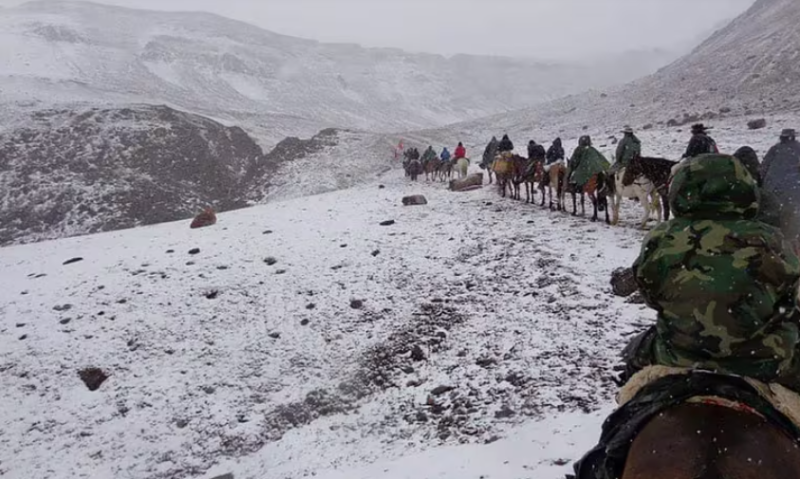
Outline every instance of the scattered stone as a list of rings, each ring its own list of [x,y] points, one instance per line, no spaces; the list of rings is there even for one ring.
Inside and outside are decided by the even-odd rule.
[[[168,355],[172,355],[176,352],[172,349],[167,349],[163,352]]]
[[[127,303],[127,299],[121,299],[117,301],[117,304],[125,304]]]
[[[431,391],[431,394],[435,396],[440,396],[454,390],[455,388],[456,387],[442,385],[435,388]]]
[[[71,318],[64,318],[59,321],[60,324],[65,325],[71,322]]]
[[[642,130],[649,130],[653,128],[655,126],[651,123],[648,123],[642,127]]]
[[[272,230],[267,230],[262,233],[264,235],[274,234]]]
[[[608,96],[608,94],[606,93],[601,93],[600,96],[602,98],[607,98]]]
[[[169,249],[165,252],[168,254],[172,254],[176,251],[172,249]]]
[[[18,339],[20,340],[24,340],[28,338],[27,334],[25,334],[21,335]]]
[[[179,419],[177,420],[176,421],[176,427],[180,429],[182,429],[189,425],[189,420],[187,419]]]
[[[417,345],[416,345],[412,348],[411,353],[411,359],[414,361],[424,361],[427,359],[424,351],[421,346]]]
[[[402,203],[404,206],[417,205],[427,205],[428,203],[426,197],[422,195],[413,195],[407,196],[402,198]]]
[[[512,417],[516,415],[516,412],[506,405],[504,405],[500,410],[495,413],[495,418],[500,419],[504,419]]]
[[[376,257],[380,254],[380,250],[375,250],[370,254],[374,257]]]
[[[21,328],[26,326],[26,323],[16,323],[16,325],[14,325],[18,328]]]
[[[227,473],[222,475],[211,478],[213,479],[234,479],[234,477],[232,473]]]
[[[364,303],[362,300],[354,299],[350,301],[350,307],[353,309],[359,309],[363,308]]]
[[[626,299],[626,303],[631,304],[641,305],[642,304],[646,304],[646,302],[643,296],[638,291]]]
[[[564,466],[570,463],[570,460],[566,459],[557,459],[552,461],[552,464],[559,467]]]
[[[23,291],[19,294],[24,295],[28,295],[29,293],[29,291],[25,290],[27,291]]]
[[[196,264],[194,261],[189,261],[184,264],[187,266],[192,266]]]
[[[395,220],[389,220],[379,223],[380,226],[390,226],[395,224]]]
[[[748,122],[747,125],[750,130],[754,130],[761,129],[765,128],[767,126],[767,122],[765,118],[761,118],[759,119],[753,120]]]
[[[60,312],[63,312],[68,311],[74,307],[70,304],[65,304],[63,305],[58,305],[53,307],[53,310]]]
[[[638,291],[638,286],[636,283],[632,268],[618,268],[612,272],[611,280],[611,284],[614,295],[621,297],[628,297]]]
[[[216,299],[219,295],[219,291],[215,290],[214,290],[205,294],[205,297],[208,299]]]
[[[723,107],[718,111],[722,114],[726,114],[731,112],[732,110],[731,108],[727,107]]]
[[[83,259],[82,257],[77,257],[68,260],[63,263],[63,265],[68,265],[73,264],[84,260]]]
[[[345,248],[349,246],[346,244],[342,244],[341,243],[340,248]]]
[[[269,334],[269,337],[273,339],[279,339],[281,336],[282,335],[278,332],[274,332]]]
[[[81,379],[90,391],[97,391],[100,387],[109,377],[104,371],[98,368],[86,368],[79,371],[78,374]]]
[[[268,257],[264,259],[264,263],[265,263],[269,266],[275,265],[277,263],[277,259],[273,257]]]
[[[216,390],[215,389],[213,386],[207,385],[201,388],[204,393],[211,395],[209,394],[214,394]]]
[[[377,187],[380,189],[385,189],[385,185],[381,184]]]
[[[301,326],[307,326],[310,322],[310,320],[306,318],[305,318],[300,321]]]
[[[225,265],[224,265],[217,266],[216,270],[228,270],[229,268],[229,267]]]
[[[190,252],[187,252],[191,255],[195,255],[200,253],[200,249],[198,248],[194,248],[188,251]]]
[[[497,364],[497,359],[489,357],[481,357],[476,360],[476,365],[477,365],[483,368],[488,368]]]
[[[310,303],[306,305],[306,309],[308,310],[312,310],[316,308],[316,305],[314,303]]]
[[[275,272],[275,274],[280,275],[282,275],[286,273],[288,271],[284,269],[280,269]]]

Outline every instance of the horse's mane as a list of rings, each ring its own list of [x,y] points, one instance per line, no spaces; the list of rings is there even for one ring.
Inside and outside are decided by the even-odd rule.
[[[639,157],[639,159],[644,161],[653,163],[657,163],[661,166],[673,166],[679,162],[671,160],[665,158],[657,157]]]

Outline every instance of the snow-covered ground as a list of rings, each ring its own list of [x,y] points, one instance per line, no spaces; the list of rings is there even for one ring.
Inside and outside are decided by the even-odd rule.
[[[395,169],[379,180],[353,189],[275,203],[221,215],[217,226],[193,231],[183,222],[0,249],[0,474],[10,478],[182,478],[234,471],[237,478],[440,478],[560,478],[599,436],[600,424],[613,405],[612,367],[626,339],[653,316],[642,307],[611,296],[608,276],[614,268],[631,264],[643,234],[631,227],[640,213],[634,204],[626,205],[625,226],[614,228],[497,197],[494,188],[452,194],[440,184],[411,184]],[[78,374],[87,368],[99,368],[110,377],[92,392]],[[428,206],[401,207],[401,197],[416,192],[428,196]]]

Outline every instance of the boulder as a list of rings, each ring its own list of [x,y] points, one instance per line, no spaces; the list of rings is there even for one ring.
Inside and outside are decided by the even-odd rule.
[[[210,226],[216,224],[217,219],[214,211],[210,208],[206,208],[203,212],[197,215],[192,222],[190,226],[192,229]]]
[[[468,175],[465,179],[455,179],[450,181],[449,186],[450,191],[466,191],[482,187],[483,183],[483,173],[479,172]]]
[[[427,200],[425,196],[421,195],[413,195],[407,196],[402,198],[402,203],[404,206],[415,205],[427,205]]]
[[[764,129],[767,125],[767,121],[763,118],[759,118],[761,119],[752,120],[747,123],[748,128],[751,130]]]
[[[618,268],[612,272],[611,279],[611,284],[613,292],[616,296],[625,297],[629,297],[638,291],[638,289],[633,272],[631,268]]]

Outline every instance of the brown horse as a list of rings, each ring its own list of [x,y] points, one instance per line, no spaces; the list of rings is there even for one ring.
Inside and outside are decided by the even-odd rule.
[[[763,479],[800,478],[800,450],[797,443],[768,421],[754,413],[717,405],[688,403],[665,410],[647,423],[634,440],[628,454],[622,479]]]
[[[566,184],[565,193],[570,193],[573,201],[573,216],[577,216],[577,196],[579,193],[581,200],[582,217],[586,215],[585,206],[585,196],[588,195],[593,205],[593,215],[591,219],[594,222],[598,220],[598,211],[605,211],[606,224],[610,224],[606,182],[606,173],[599,173],[594,175],[581,187],[574,184]]]
[[[446,178],[448,180],[452,178],[453,171],[455,163],[455,161],[449,160],[447,161],[441,160],[440,166],[438,171],[439,177],[441,182],[445,182]]]
[[[426,161],[424,164],[424,168],[426,179],[426,181],[436,180],[439,174],[441,167],[441,160],[437,158]]]
[[[557,211],[561,211],[563,206],[562,201],[563,198],[566,174],[566,167],[563,163],[559,162],[550,166],[549,171],[543,173],[539,187],[542,192],[542,201],[540,206],[544,207],[545,203],[545,188],[549,193],[549,209],[554,210],[553,193],[554,189],[556,192]]]
[[[521,190],[520,185],[526,182],[525,178],[527,174],[529,164],[527,159],[519,155],[514,154],[510,157],[511,169],[510,186],[512,190],[511,198],[517,200],[521,200]],[[527,192],[527,184],[526,186],[526,194]]]
[[[502,197],[506,197],[506,189],[509,189],[510,193],[513,194],[513,185],[512,183],[514,171],[514,164],[511,158],[498,155],[490,168],[494,171],[499,192],[501,193]]]
[[[535,191],[537,187],[542,195],[542,206],[544,203],[544,190],[545,188],[543,178],[545,177],[544,170],[544,162],[537,159],[529,159],[524,162],[524,166],[521,170],[520,175],[517,180],[524,184],[526,192],[526,203],[535,203]]]

